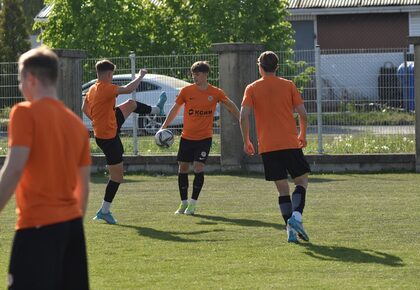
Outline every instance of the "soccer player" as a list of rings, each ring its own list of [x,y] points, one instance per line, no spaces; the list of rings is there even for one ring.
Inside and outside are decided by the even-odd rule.
[[[310,169],[301,149],[307,146],[306,136],[307,122],[307,114],[301,96],[293,82],[276,76],[279,60],[277,55],[269,50],[261,54],[258,59],[258,65],[261,78],[246,87],[242,103],[240,121],[245,153],[251,155],[256,153],[249,137],[250,115],[253,108],[255,116],[259,151],[263,161],[266,181],[274,181],[279,194],[278,202],[281,213],[287,226],[288,242],[297,242],[296,232],[300,238],[307,241],[309,238],[302,225],[302,215],[305,205],[306,190],[308,185],[308,176]],[[295,187],[291,199],[289,194],[288,173],[292,177]],[[294,117],[294,110],[298,113],[300,130],[299,134]]]
[[[133,100],[129,100],[116,107],[116,97],[120,94],[127,94],[132,92],[136,89],[147,72],[145,69],[141,69],[134,80],[124,86],[120,86],[112,84],[113,74],[116,67],[111,61],[105,59],[96,63],[97,82],[91,86],[83,102],[82,109],[85,114],[92,122],[96,142],[103,152],[106,158],[107,166],[110,175],[108,183],[106,187],[102,205],[94,218],[96,220],[104,220],[110,224],[116,224],[117,220],[113,216],[110,210],[111,205],[120,185],[123,180],[123,157],[124,149],[119,136],[120,130],[122,125],[129,115],[133,112],[140,114],[155,114],[164,115],[164,105],[167,99],[165,91],[161,93],[157,105],[153,107]]]
[[[239,111],[237,107],[225,94],[222,90],[208,83],[208,76],[210,69],[209,63],[202,61],[197,61],[191,67],[191,72],[194,83],[181,89],[175,103],[169,112],[166,119],[162,125],[161,129],[167,128],[174,119],[183,105],[185,105],[184,112],[184,123],[177,158],[179,166],[178,175],[178,182],[181,202],[175,214],[181,214],[194,215],[198,198],[204,183],[204,168],[212,143],[214,113],[218,102],[226,106],[230,113],[239,119]],[[188,175],[190,163],[193,163],[194,177],[191,200],[188,203],[188,185],[189,187]]]
[[[17,224],[11,254],[9,269],[9,289],[89,289],[85,240],[82,218],[85,214],[88,196],[91,162],[88,131],[78,116],[69,110],[57,97],[58,58],[54,52],[44,46],[28,51],[19,57],[19,73],[20,89],[26,101],[17,104],[11,109],[8,131],[8,144],[9,148],[5,163],[0,172],[0,212],[4,207],[16,189]]]

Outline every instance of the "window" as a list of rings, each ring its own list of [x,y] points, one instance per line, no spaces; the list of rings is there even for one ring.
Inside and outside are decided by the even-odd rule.
[[[143,80],[140,84],[136,91],[138,92],[151,91],[156,90],[160,90],[160,88],[156,85]]]

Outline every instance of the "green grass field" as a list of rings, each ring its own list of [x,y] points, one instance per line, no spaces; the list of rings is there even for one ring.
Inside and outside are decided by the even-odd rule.
[[[282,220],[279,213],[276,194],[273,183],[264,181],[263,176],[206,175],[205,185],[200,199],[196,216],[173,216],[179,202],[176,176],[129,175],[125,184],[121,186],[112,209],[120,224],[113,226],[91,220],[101,201],[106,180],[105,176],[94,176],[92,180],[90,201],[85,224],[88,251],[91,289],[113,290],[140,289],[418,289],[420,280],[420,197],[419,193],[420,175],[408,173],[387,174],[311,175],[304,217],[304,224],[311,239],[310,243],[288,244]],[[13,200],[0,215],[0,285],[6,285],[8,263],[15,220]]]

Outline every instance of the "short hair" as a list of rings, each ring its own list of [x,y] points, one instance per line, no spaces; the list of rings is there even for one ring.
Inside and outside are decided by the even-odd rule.
[[[274,52],[270,51],[266,51],[262,53],[261,54],[258,59],[258,64],[262,67],[265,72],[274,72],[276,71],[278,67],[279,59],[277,55]]]
[[[205,61],[196,61],[191,67],[191,71],[192,73],[196,73],[200,72],[207,73],[210,71],[210,65]]]
[[[52,50],[45,46],[41,46],[30,50],[26,52],[20,56],[18,62],[19,71],[24,77],[28,72],[33,75],[45,86],[56,85],[58,80],[58,57]]]
[[[112,71],[112,72],[116,69],[116,65],[114,64],[110,61],[106,59],[104,59],[99,61],[98,61],[95,66],[97,73],[100,73],[108,71]]]

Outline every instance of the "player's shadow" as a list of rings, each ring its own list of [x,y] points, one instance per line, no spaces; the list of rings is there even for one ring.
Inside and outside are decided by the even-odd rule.
[[[108,177],[98,177],[94,176],[93,178],[92,176],[90,182],[94,184],[103,184],[104,186],[105,187],[109,179]],[[129,177],[124,177],[124,182],[122,183],[140,183],[145,182],[144,180],[132,179],[128,176]]]
[[[309,179],[309,183],[320,183],[333,182],[342,181],[342,179],[333,179],[325,178],[321,177],[321,178],[310,176]],[[292,183],[294,181],[290,180],[288,180]]]
[[[212,232],[225,231],[222,229],[206,230],[189,232],[173,231],[163,231],[147,227],[143,227],[130,225],[116,224],[117,226],[129,228],[136,230],[140,236],[166,241],[189,243],[200,242],[214,242],[222,240],[217,240],[211,239],[213,240],[199,239],[189,239],[182,236],[195,236]]]
[[[320,260],[329,261],[336,261],[354,263],[370,263],[386,265],[387,266],[400,267],[404,266],[403,260],[399,257],[382,252],[373,250],[365,249],[355,249],[346,247],[338,246],[319,245],[315,245],[311,243],[301,243],[300,245],[306,248],[307,252],[305,253],[309,256]]]
[[[214,223],[221,222],[230,224],[234,224],[246,227],[269,227],[274,228],[280,230],[285,230],[285,226],[279,223],[271,223],[258,220],[247,219],[239,218],[227,218],[227,217],[208,215],[196,214],[193,216],[210,221]],[[201,221],[200,224],[209,224],[211,223]]]

